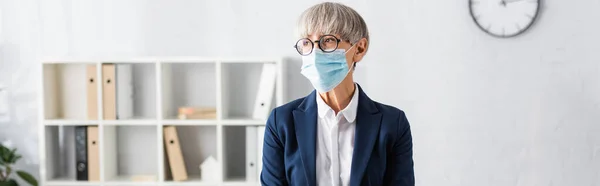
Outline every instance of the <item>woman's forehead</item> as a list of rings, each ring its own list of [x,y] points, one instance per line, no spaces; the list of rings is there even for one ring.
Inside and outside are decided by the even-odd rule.
[[[332,35],[338,38],[340,38],[340,35],[339,34],[325,33],[310,33],[305,37],[310,38],[315,38],[317,39],[325,35]]]

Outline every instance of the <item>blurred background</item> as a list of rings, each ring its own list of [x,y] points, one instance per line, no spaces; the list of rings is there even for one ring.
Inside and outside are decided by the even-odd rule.
[[[357,10],[364,18],[371,34],[370,49],[366,56],[357,66],[355,79],[372,99],[397,107],[405,111],[412,127],[417,185],[432,186],[505,186],[509,185],[530,186],[592,186],[600,184],[600,0],[541,1],[540,12],[532,27],[522,34],[511,38],[496,38],[480,30],[471,17],[468,0],[347,0],[341,2]],[[246,57],[279,56],[287,60],[284,82],[286,86],[285,102],[304,96],[312,90],[309,83],[300,74],[300,57],[292,47],[297,38],[294,34],[296,20],[303,10],[322,1],[308,0],[283,1],[279,0],[179,0],[171,1],[149,0],[96,0],[0,0],[0,88],[4,87],[4,97],[0,96],[0,104],[4,104],[9,117],[0,118],[0,140],[17,148],[25,158],[16,166],[38,176],[40,163],[38,98],[41,61],[47,57],[77,57],[81,58],[159,56]]]

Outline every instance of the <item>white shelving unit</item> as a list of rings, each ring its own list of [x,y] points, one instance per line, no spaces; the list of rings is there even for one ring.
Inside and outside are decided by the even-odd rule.
[[[252,115],[263,63],[277,64],[276,86],[271,108],[283,104],[283,68],[282,59],[274,58],[248,58],[216,59],[193,57],[153,57],[130,59],[50,59],[42,62],[42,72],[39,112],[41,116],[39,121],[40,145],[40,185],[53,186],[182,186],[190,185],[203,186],[239,186],[260,185],[256,179],[245,178],[245,128],[249,126],[265,126],[266,119],[253,119]],[[97,77],[102,77],[101,64],[131,64],[133,83],[133,118],[121,120],[105,120],[100,117],[96,120],[87,120],[87,81],[86,70],[88,65],[96,65]],[[75,137],[74,130],[76,126],[98,126],[99,136],[100,181],[92,182],[75,180]],[[163,141],[163,126],[176,126],[187,172],[189,177],[187,181],[176,182],[169,179]],[[184,106],[203,107],[215,107],[217,112],[215,119],[181,120],[177,118],[177,109]],[[215,157],[220,164],[222,177],[216,182],[206,182],[201,179],[199,164],[210,156]],[[98,116],[102,116],[102,84],[97,82],[98,108]],[[132,181],[132,176],[150,176],[157,179],[145,182]]]

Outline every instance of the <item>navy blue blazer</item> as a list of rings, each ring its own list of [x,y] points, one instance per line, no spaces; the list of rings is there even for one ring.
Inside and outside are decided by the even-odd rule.
[[[350,186],[366,185],[379,186],[385,185],[402,186],[411,186],[415,184],[413,164],[412,139],[409,124],[404,112],[394,107],[372,101],[358,85],[360,91],[358,103],[355,134],[355,144],[351,167]],[[260,178],[262,185],[271,186],[316,186],[316,152],[317,117],[316,90],[309,95],[291,102],[272,110],[267,122],[264,135],[263,156],[263,165]]]

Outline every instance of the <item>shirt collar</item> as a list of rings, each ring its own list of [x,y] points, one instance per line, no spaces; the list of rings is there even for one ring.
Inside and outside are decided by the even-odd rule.
[[[338,114],[342,114],[349,123],[354,122],[356,118],[358,105],[358,101],[359,89],[355,83],[355,90],[350,102],[345,108],[341,110]],[[326,116],[328,112],[332,112],[332,115],[334,112],[329,105],[328,106],[325,102],[321,97],[321,96],[317,95],[316,100],[318,112],[319,117],[322,118]]]

